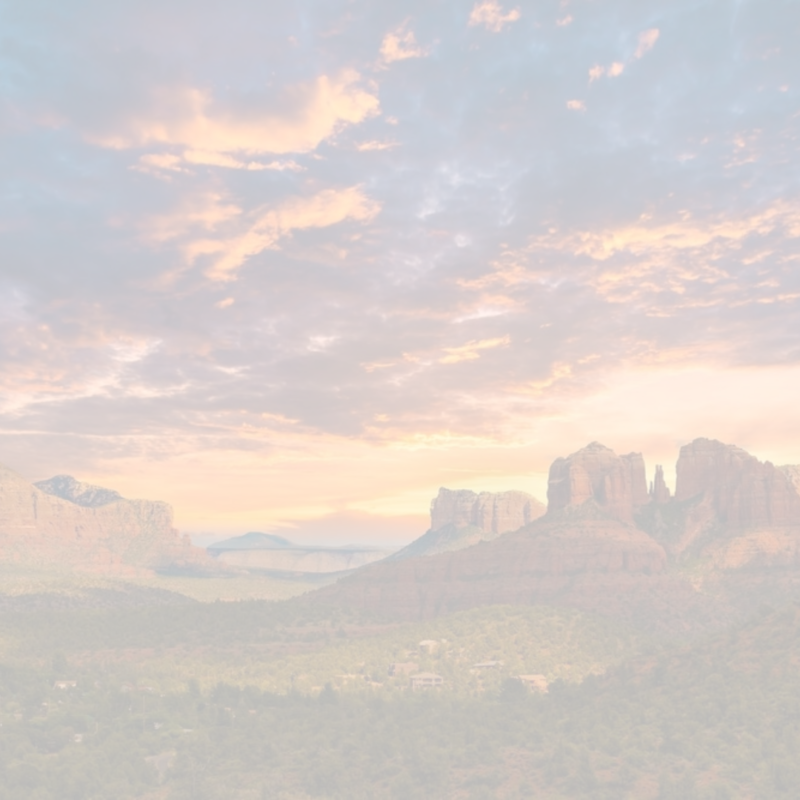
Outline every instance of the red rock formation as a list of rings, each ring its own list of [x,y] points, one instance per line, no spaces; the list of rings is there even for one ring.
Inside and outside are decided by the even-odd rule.
[[[390,557],[394,560],[459,550],[497,537],[509,531],[517,530],[545,513],[545,506],[532,496],[518,491],[495,493],[483,492],[479,494],[468,490],[452,490],[441,488],[437,496],[431,503],[431,529],[407,546]]]
[[[473,526],[488,534],[498,535],[518,529],[544,514],[545,506],[531,495],[518,491],[510,491],[498,493],[483,492],[479,494],[469,490],[452,490],[441,488],[437,496],[431,503],[431,530],[435,531],[448,525],[459,527]]]
[[[118,499],[96,507],[87,507],[42,491],[8,469],[0,467],[0,557],[4,562],[44,567],[62,567],[122,573],[142,568],[160,568],[172,565],[213,567],[213,561],[199,548],[193,547],[187,537],[181,535],[173,528],[171,507],[165,503],[140,500]]]
[[[677,469],[676,500],[684,501],[696,498],[710,504],[719,525],[731,528],[800,527],[800,495],[786,472],[773,466],[770,462],[761,462],[740,448],[709,439],[698,439],[681,448]]]
[[[671,493],[665,482],[663,474],[663,469],[661,465],[656,465],[654,480],[650,494],[650,499],[657,504],[663,504],[668,503],[671,498]]]
[[[800,493],[800,466],[794,465],[786,465],[778,468],[784,474],[785,474],[796,490]]]
[[[777,469],[734,447],[700,439],[681,450],[676,498],[671,498],[659,466],[650,497],[645,491],[643,459],[637,454],[621,457],[597,443],[554,463],[550,472],[548,514],[515,532],[455,552],[370,565],[339,583],[309,596],[308,602],[364,608],[397,618],[420,619],[480,605],[502,603],[522,604],[547,603],[572,606],[680,630],[700,623],[702,615],[727,614],[735,608],[748,609],[752,599],[774,584],[796,585],[800,580],[800,495],[793,481],[800,470]],[[700,567],[690,580],[667,570],[668,558],[664,546],[675,560],[689,554]],[[454,497],[444,496],[453,520],[472,521],[471,508],[460,511]],[[635,512],[638,522],[654,532],[659,542],[631,523]],[[748,595],[738,592],[746,584]]]
[[[593,501],[610,516],[621,521],[632,522],[635,508],[645,505],[649,500],[646,483],[644,461],[641,454],[633,453],[620,457],[607,447],[595,442],[566,458],[558,458],[550,468],[548,485],[548,511],[553,512]]]
[[[515,532],[459,550],[403,560],[391,559],[365,568],[350,578],[315,594],[315,600],[372,609],[394,616],[419,618],[484,604],[549,602],[555,597],[575,592],[576,580],[581,586],[579,604],[592,605],[592,586],[599,582],[607,588],[608,580],[597,576],[616,575],[622,583],[630,576],[650,576],[662,573],[668,561],[664,549],[645,533],[627,521],[632,519],[635,499],[637,506],[647,501],[643,459],[638,453],[621,458],[601,445],[594,444],[566,459],[559,459],[551,468],[548,495],[550,503],[547,514]],[[432,524],[450,522],[475,524],[476,518],[471,510],[482,508],[479,499],[469,493],[442,491],[432,507]]]

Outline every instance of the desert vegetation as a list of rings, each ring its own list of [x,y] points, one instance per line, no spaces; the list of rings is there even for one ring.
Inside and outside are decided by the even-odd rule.
[[[267,629],[298,648],[317,641],[316,658],[338,669],[345,652],[354,659],[378,642],[400,646],[422,634],[448,634],[476,655],[495,645],[485,623],[492,619],[497,634],[528,635],[528,647],[535,651],[534,634],[548,650],[547,630],[570,629],[557,660],[572,658],[584,671],[582,681],[554,678],[545,693],[531,689],[507,673],[482,688],[448,679],[441,688],[413,691],[362,678],[356,685],[271,691],[240,682],[231,670],[212,686],[207,675],[180,683],[177,672],[161,684],[150,660],[163,664],[164,637],[173,633],[154,624],[154,613],[138,611],[139,617],[84,612],[19,618],[16,630],[3,629],[5,647],[14,638],[18,649],[6,652],[0,675],[0,778],[3,797],[43,800],[77,798],[244,798],[560,798],[710,798],[793,797],[799,774],[794,755],[800,745],[800,680],[796,668],[800,638],[800,607],[761,611],[748,623],[699,643],[654,648],[635,656],[618,630],[578,617],[540,609],[531,615],[503,607],[439,620],[432,626],[408,626],[345,645],[325,634],[320,620],[291,619],[290,609],[276,607],[275,617],[247,604],[212,608],[196,618],[186,645],[239,649],[243,641]],[[109,641],[136,658],[123,662],[96,648]],[[171,625],[184,625],[190,618],[177,615]],[[440,665],[433,655],[419,667]],[[115,641],[109,630],[116,625],[122,633]],[[605,673],[591,674],[604,659]],[[60,647],[47,655],[47,640]],[[609,665],[611,652],[621,658]]]

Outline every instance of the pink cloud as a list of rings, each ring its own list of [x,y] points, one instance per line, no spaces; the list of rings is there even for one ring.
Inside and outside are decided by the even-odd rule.
[[[660,35],[660,31],[656,27],[645,31],[640,34],[638,42],[638,46],[634,56],[635,60],[641,58],[654,47]]]
[[[365,195],[359,186],[342,189],[325,190],[309,198],[296,198],[288,201],[277,208],[257,212],[255,221],[243,232],[232,237],[217,239],[203,239],[192,243],[188,249],[190,261],[202,254],[221,253],[219,257],[206,274],[211,279],[217,281],[228,281],[234,279],[237,271],[250,257],[276,245],[279,240],[297,230],[328,227],[346,220],[366,222],[375,217],[380,209],[380,205]]]
[[[250,155],[312,152],[320,143],[346,125],[357,124],[380,111],[377,96],[359,86],[360,76],[355,70],[346,69],[334,77],[323,75],[312,82],[292,87],[287,93],[287,104],[292,110],[280,112],[267,110],[246,115],[223,111],[216,108],[211,93],[196,88],[184,87],[159,90],[149,113],[125,120],[116,131],[101,133],[89,133],[88,139],[105,147],[123,149],[158,144],[180,146],[195,154],[203,154],[201,162],[242,168],[239,160],[228,157],[233,153]]]
[[[394,31],[386,34],[382,42],[380,51],[384,62],[388,64],[396,61],[423,57],[428,54],[428,50],[418,45],[415,34],[403,25]]]
[[[482,25],[492,32],[501,32],[505,26],[520,19],[521,13],[518,8],[505,12],[496,0],[486,0],[478,3],[474,6],[470,15],[468,24],[472,27]]]

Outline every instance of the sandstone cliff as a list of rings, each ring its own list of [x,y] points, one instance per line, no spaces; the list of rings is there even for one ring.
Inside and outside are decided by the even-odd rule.
[[[800,466],[794,465],[787,465],[779,468],[789,480],[798,492],[800,492]]]
[[[428,532],[391,557],[397,559],[454,551],[496,538],[502,534],[519,529],[545,513],[545,506],[531,495],[520,491],[509,491],[498,493],[483,492],[478,493],[468,490],[454,490],[440,488],[438,495],[431,503],[431,526]]]
[[[681,501],[701,497],[711,504],[716,517],[722,524],[737,528],[771,526],[778,527],[800,525],[800,496],[787,471],[776,468],[769,462],[761,462],[740,448],[709,439],[698,439],[681,448],[677,466],[676,500]]]
[[[559,602],[590,608],[614,586],[618,587],[612,603],[620,609],[652,579],[664,573],[668,562],[664,548],[631,522],[635,508],[648,502],[642,457],[637,454],[621,457],[596,442],[566,459],[559,459],[550,470],[547,513],[514,531],[454,552],[442,552],[422,558],[390,559],[364,569],[317,595],[324,602],[359,606],[408,619],[430,616],[485,604]],[[448,523],[438,530],[446,533],[460,523],[467,530],[486,533],[487,523],[480,529],[479,496],[472,493],[442,490],[432,506],[432,523]],[[681,583],[683,593],[691,591]]]
[[[635,509],[649,502],[643,457],[637,453],[620,456],[601,444],[595,442],[565,458],[559,458],[551,465],[548,484],[548,511],[553,512],[591,502],[595,504],[613,518],[628,523],[633,523]]]
[[[664,504],[669,502],[671,498],[671,493],[664,480],[663,469],[662,465],[656,465],[654,480],[651,487],[650,498],[655,504]]]
[[[554,463],[550,469],[547,513],[518,530],[455,552],[444,552],[424,558],[390,559],[368,567],[310,597],[310,601],[366,608],[389,616],[414,619],[492,603],[548,603],[572,606],[675,629],[706,625],[752,607],[753,598],[768,596],[771,587],[800,585],[800,496],[795,481],[800,482],[800,470],[762,463],[739,448],[700,438],[680,451],[676,497],[671,497],[661,469],[657,467],[651,491],[647,493],[643,458],[638,454],[619,456],[598,442]],[[477,496],[470,493],[442,492],[433,505],[440,537],[458,530],[476,536],[485,534],[486,524],[476,510]],[[683,569],[688,560],[694,565],[690,574]]]
[[[644,509],[639,518],[640,524],[662,542],[672,557],[679,562],[694,559],[701,568],[726,570],[800,566],[800,494],[794,481],[792,468],[777,468],[768,462],[762,462],[740,448],[709,439],[698,439],[681,448],[676,468],[677,480],[675,498],[661,501],[658,507]]]
[[[483,492],[478,494],[468,490],[452,490],[441,488],[437,496],[431,503],[431,530],[436,530],[450,524],[457,526],[473,526],[479,528],[484,534],[496,536],[506,532],[518,529],[545,513],[545,506],[534,497],[521,491],[509,491],[497,493]]]
[[[139,569],[200,568],[213,566],[213,561],[173,528],[171,507],[165,503],[141,500],[125,500],[114,492],[97,487],[88,487],[64,475],[42,483],[46,492],[6,468],[0,466],[0,558],[6,563],[40,567],[58,567],[125,574]],[[57,495],[58,491],[76,493],[76,500]]]

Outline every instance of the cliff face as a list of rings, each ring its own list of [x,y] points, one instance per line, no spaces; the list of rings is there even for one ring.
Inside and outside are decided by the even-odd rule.
[[[719,524],[733,528],[785,527],[800,525],[800,497],[789,472],[775,467],[769,462],[761,462],[740,448],[709,439],[698,439],[681,449],[677,465],[676,501],[682,501],[699,498],[710,505]]]
[[[497,493],[483,492],[479,494],[469,490],[454,490],[440,488],[438,495],[431,503],[431,527],[428,532],[392,556],[393,560],[459,550],[521,528],[546,513],[545,506],[534,497],[524,492],[512,491]]]
[[[800,499],[792,468],[777,468],[768,462],[762,462],[740,448],[709,439],[698,439],[681,449],[676,469],[677,482],[675,499],[661,508],[657,521],[669,523],[654,526],[652,531],[676,560],[695,558],[708,569],[728,570],[776,568],[794,568],[800,565]]]
[[[559,601],[594,609],[599,599],[606,604],[609,586],[617,586],[613,603],[620,608],[632,600],[622,587],[632,587],[664,573],[668,559],[662,546],[632,524],[634,509],[648,502],[643,459],[638,453],[620,457],[596,442],[567,458],[557,460],[550,471],[547,514],[518,527],[530,499],[520,493],[488,495],[442,490],[432,505],[432,525],[442,525],[385,562],[370,566],[318,594],[325,601],[365,607],[403,618],[425,617],[490,603],[530,603]],[[519,528],[487,541],[476,541],[453,552],[444,552],[443,541],[456,530],[485,534],[501,527],[502,518]],[[415,547],[436,536],[440,551],[425,558],[414,558]],[[515,513],[504,516],[497,510],[510,507]],[[487,508],[493,508],[492,516],[480,513]]]
[[[437,496],[431,503],[431,530],[435,531],[448,525],[459,527],[471,526],[479,529],[484,533],[496,536],[506,532],[518,529],[545,513],[545,506],[534,497],[521,491],[510,491],[498,493],[483,492],[479,494],[468,490],[452,490],[441,488]]]
[[[583,504],[592,501],[612,518],[629,523],[633,522],[635,509],[646,504],[649,500],[646,483],[644,461],[641,454],[636,453],[620,456],[601,444],[595,442],[565,458],[558,458],[550,468],[548,487],[548,511],[553,512]]]
[[[676,630],[698,624],[705,614],[726,614],[777,581],[800,579],[800,468],[777,468],[761,462],[740,449],[700,438],[680,451],[676,497],[671,497],[660,468],[656,469],[651,492],[646,491],[644,461],[639,453],[620,456],[597,442],[553,464],[549,476],[547,513],[520,529],[470,547],[423,558],[387,559],[319,592],[317,602],[355,606],[410,620],[490,603],[553,603],[650,621]],[[433,519],[446,525],[420,539],[471,531],[482,534],[490,527],[477,511],[482,507],[473,493],[441,491],[432,507]],[[673,568],[689,557],[699,566],[691,581]],[[696,589],[707,579],[720,590],[714,601]],[[414,543],[405,552],[413,556]]]
[[[43,491],[6,468],[0,466],[0,558],[6,562],[42,567],[58,566],[95,571],[129,572],[138,568],[168,568],[172,566],[200,567],[213,564],[201,549],[194,547],[173,528],[172,508],[165,503],[141,500],[124,500],[114,492],[63,480],[67,476],[43,483],[49,491]],[[64,485],[78,488],[78,498],[83,504],[51,493]]]
[[[656,504],[664,504],[669,502],[671,498],[671,493],[664,480],[663,469],[662,465],[656,465],[654,479],[650,494],[650,499]]]
[[[787,477],[799,494],[800,492],[800,466],[794,465],[787,465],[779,468],[782,473]]]

